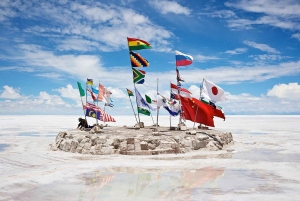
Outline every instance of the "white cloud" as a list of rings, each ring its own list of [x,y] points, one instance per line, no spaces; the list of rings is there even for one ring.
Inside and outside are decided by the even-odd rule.
[[[217,102],[216,105],[221,106],[225,114],[252,114],[256,115],[263,114],[281,114],[296,113],[300,113],[300,99],[288,99],[288,100],[283,97],[274,98],[274,97],[267,96],[263,94],[260,96],[254,96],[250,94],[246,93],[236,94],[231,94],[230,92],[226,92],[226,88],[222,88],[224,89],[227,100],[222,102]],[[199,94],[200,88],[192,84],[189,89],[193,94],[197,98],[199,98]],[[298,98],[300,94],[298,90]],[[298,84],[297,89],[300,87]],[[277,85],[273,86],[276,88]]]
[[[232,7],[244,10],[249,12],[262,13],[269,15],[280,16],[285,17],[296,18],[300,16],[299,12],[300,8],[299,1],[295,0],[262,0],[242,0],[234,3],[226,2],[225,3],[226,6]]]
[[[279,1],[275,0],[266,0],[262,1],[258,0],[244,0],[237,2],[233,3],[227,2],[225,4],[226,6],[231,7],[249,12],[252,12],[262,14],[256,19],[232,19],[228,20],[229,27],[235,29],[250,29],[253,27],[250,25],[266,25],[284,29],[293,30],[300,30],[300,26],[298,22],[299,16],[300,16],[299,12],[300,6],[299,2],[295,0],[284,1],[284,0]]]
[[[192,11],[189,8],[182,6],[176,2],[175,1],[161,0],[152,0],[148,2],[151,5],[156,9],[163,14],[172,13],[179,14],[190,15]]]
[[[241,54],[247,51],[247,48],[237,48],[233,50],[229,50],[224,53],[235,55],[236,54]]]
[[[57,43],[57,49],[62,50],[70,50],[83,51],[96,49],[103,51],[114,51],[127,48],[127,44],[126,37],[130,36],[143,39],[151,43],[154,50],[158,51],[167,50],[171,51],[169,38],[173,36],[173,33],[160,26],[155,25],[148,17],[138,13],[134,10],[112,4],[98,3],[96,4],[92,2],[83,4],[74,2],[70,2],[64,5],[55,5],[50,2],[46,2],[31,5],[29,2],[23,2],[22,9],[16,8],[19,17],[29,20],[34,20],[37,25],[32,26],[24,24],[25,27],[21,30],[23,34],[42,36]],[[63,40],[57,39],[62,38]]]
[[[225,18],[223,19],[231,18],[235,18],[237,17],[235,13],[233,11],[229,10],[217,10],[219,11],[214,11],[210,13],[200,13],[200,15],[204,15],[209,16],[215,18]]]
[[[268,91],[267,96],[274,97],[276,97],[290,100],[299,101],[300,101],[300,85],[297,83],[291,83],[287,84],[280,84],[273,86],[273,88],[272,89]]]
[[[204,62],[208,60],[217,60],[220,58],[213,56],[207,56],[199,54],[194,56],[193,55],[194,60],[200,62]]]
[[[20,89],[18,88],[14,88],[6,85],[2,87],[4,88],[4,89],[0,95],[0,98],[7,99],[17,99],[21,97],[20,93],[19,95]]]
[[[298,39],[300,42],[300,33],[296,33],[298,34],[293,34],[292,37]]]
[[[274,53],[278,54],[281,52],[279,52],[275,49],[265,44],[261,44],[249,41],[243,41],[243,43],[249,46],[260,50],[263,51],[270,53]]]
[[[68,84],[66,87],[62,87],[58,89],[54,89],[54,91],[58,91],[61,95],[62,97],[71,99],[77,101],[81,98],[78,97],[80,97],[78,88],[73,88],[72,85]]]

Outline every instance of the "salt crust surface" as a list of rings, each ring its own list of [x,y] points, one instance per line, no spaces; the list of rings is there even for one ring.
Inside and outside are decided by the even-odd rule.
[[[133,156],[114,155],[106,156],[96,156],[50,151],[49,147],[58,132],[76,128],[78,116],[0,116],[0,144],[9,144],[10,146],[0,153],[0,200],[300,200],[300,146],[300,116],[228,116],[225,122],[216,119],[216,130],[232,132],[235,143],[230,149],[213,152],[209,151],[191,152],[183,155]],[[134,117],[116,117],[117,123],[111,124],[116,126],[133,125]],[[102,186],[98,183],[92,183],[98,173],[100,176],[114,175],[110,181]],[[161,118],[161,125],[169,126],[169,117]],[[196,179],[186,179],[188,174],[196,175]],[[142,120],[146,124],[151,125],[151,121]],[[137,189],[131,188],[133,182]],[[144,179],[147,174],[150,179]],[[187,125],[193,127],[192,123]],[[174,126],[176,121],[172,121]]]

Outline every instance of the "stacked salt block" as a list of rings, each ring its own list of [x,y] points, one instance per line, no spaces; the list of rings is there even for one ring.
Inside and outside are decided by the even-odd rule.
[[[55,140],[55,144],[50,144],[50,149],[54,151],[59,150],[75,153],[99,155],[119,154],[128,155],[146,155],[169,154],[175,154],[206,149],[214,151],[221,150],[233,144],[233,138],[231,132],[222,132],[214,130],[210,130],[176,131],[165,129],[164,132],[154,132],[149,128],[145,128],[137,130],[119,127],[107,127],[99,132],[91,132],[74,130],[59,132]]]

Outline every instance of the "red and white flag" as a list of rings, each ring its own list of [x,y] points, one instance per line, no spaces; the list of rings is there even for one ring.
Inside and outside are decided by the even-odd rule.
[[[185,97],[191,99],[192,99],[192,93],[188,90],[184,88],[180,87],[180,96]],[[174,98],[178,100],[179,99],[178,94],[178,86],[175,86],[177,85],[171,83],[171,93],[175,95],[177,98]]]
[[[221,101],[225,101],[226,99],[225,95],[225,91],[220,87],[213,83],[205,79],[204,79],[203,83],[202,96],[212,101],[213,102]]]

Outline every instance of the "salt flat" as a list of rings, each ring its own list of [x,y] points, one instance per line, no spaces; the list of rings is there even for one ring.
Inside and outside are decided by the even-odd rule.
[[[55,152],[49,150],[49,144],[54,142],[57,132],[76,128],[78,116],[0,116],[0,181],[0,200],[300,200],[300,152],[299,148],[300,140],[300,129],[298,125],[300,121],[300,116],[227,116],[226,121],[215,119],[216,130],[232,132],[235,144],[226,150],[218,151],[197,151],[184,154],[173,155],[139,156],[114,155],[102,156],[84,155],[59,151]],[[134,125],[135,121],[133,116],[120,117],[116,117],[117,123],[108,123],[112,126]],[[159,124],[166,126],[170,124],[169,117],[159,117]],[[147,125],[153,124],[151,118],[142,117],[142,121]],[[178,118],[172,118],[172,125],[175,126],[178,122]],[[193,127],[193,123],[187,122],[188,127]],[[88,123],[93,124],[91,118]]]

